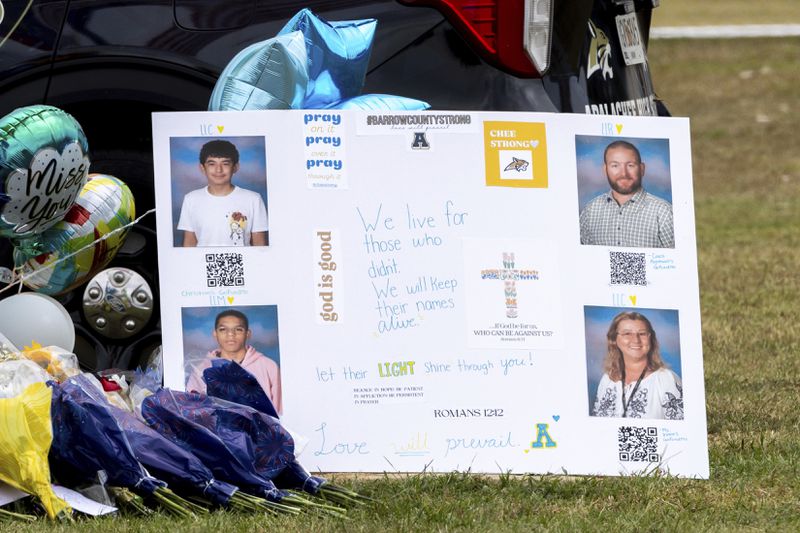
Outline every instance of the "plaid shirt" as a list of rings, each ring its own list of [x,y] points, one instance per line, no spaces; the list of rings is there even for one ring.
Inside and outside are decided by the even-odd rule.
[[[580,236],[581,244],[610,246],[654,248],[675,248],[672,207],[670,203],[641,189],[620,207],[609,191],[597,196],[586,205],[580,214]]]

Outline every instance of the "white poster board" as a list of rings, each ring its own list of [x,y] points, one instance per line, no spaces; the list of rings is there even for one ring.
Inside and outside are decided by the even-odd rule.
[[[706,478],[709,474],[689,131],[687,119],[481,112],[370,113],[350,111],[266,111],[260,112],[158,113],[153,116],[165,385],[179,389],[219,344],[212,334],[218,313],[235,308],[247,316],[262,375],[285,424],[309,440],[300,461],[310,469],[325,471],[442,471],[623,474],[665,470],[675,475]],[[198,162],[201,145],[219,138],[240,146],[240,163],[231,183],[259,194],[268,212],[267,246],[241,246],[244,214],[200,212],[201,223],[228,224],[231,241],[184,248],[178,224],[185,194],[208,184]],[[622,352],[609,352],[607,336],[613,320],[621,316],[611,344],[625,342],[627,354],[639,350],[652,363],[656,336],[662,363],[623,381],[603,364]],[[607,147],[620,139],[638,148],[638,159],[622,162],[618,197],[609,195]],[[630,156],[628,145],[617,143],[608,153]],[[634,191],[637,178],[649,196]]]

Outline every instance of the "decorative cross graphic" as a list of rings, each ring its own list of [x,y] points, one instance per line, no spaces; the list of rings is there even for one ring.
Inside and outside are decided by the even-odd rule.
[[[503,269],[485,269],[481,270],[481,279],[504,280],[504,288],[506,311],[506,318],[517,318],[518,314],[517,307],[517,294],[516,281],[539,280],[539,273],[535,270],[521,270],[515,268],[515,257],[513,252],[503,252]]]

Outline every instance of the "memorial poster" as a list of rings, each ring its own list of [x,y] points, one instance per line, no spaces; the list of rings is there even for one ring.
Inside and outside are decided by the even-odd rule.
[[[687,119],[595,116],[561,114],[433,111],[413,113],[299,110],[286,111],[154,113],[153,130],[165,385],[203,391],[203,369],[225,354],[238,353],[243,367],[256,377],[295,439],[303,464],[318,471],[397,472],[449,471],[626,475],[657,470],[680,476],[706,478],[709,474],[689,128]]]

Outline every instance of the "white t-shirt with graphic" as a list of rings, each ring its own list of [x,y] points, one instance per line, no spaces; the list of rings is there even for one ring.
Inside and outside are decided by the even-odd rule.
[[[197,246],[249,246],[252,232],[264,232],[268,230],[267,211],[261,196],[257,193],[240,187],[235,187],[232,192],[225,196],[215,196],[209,193],[207,186],[190,192],[184,197],[177,229],[193,232],[197,239]]]

